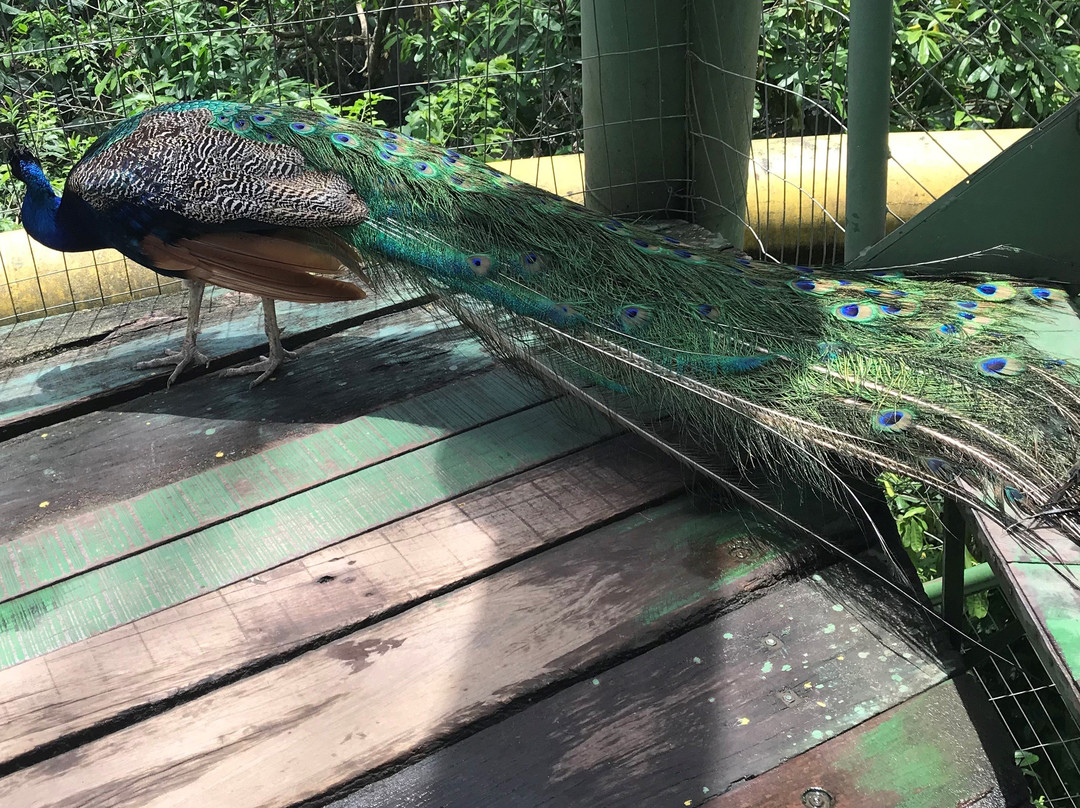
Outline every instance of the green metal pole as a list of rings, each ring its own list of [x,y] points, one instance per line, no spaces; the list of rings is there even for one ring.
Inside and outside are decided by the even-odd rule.
[[[891,95],[892,3],[888,0],[852,0],[850,14],[850,41],[848,59],[848,126],[847,151],[845,260],[851,262],[864,250],[884,238],[886,214],[889,114]]]
[[[984,562],[968,568],[963,573],[963,594],[966,596],[989,589],[997,587],[999,584],[990,565]],[[943,594],[943,578],[937,578],[924,583],[924,592],[931,603],[936,605],[942,602]]]
[[[741,248],[744,240],[748,169],[758,52],[762,15],[762,0],[689,0],[691,96],[688,103],[693,129],[693,170],[696,222]]]
[[[685,212],[687,195],[686,46],[686,17],[683,3],[660,0],[582,0],[582,63],[586,206],[608,213],[623,214]]]
[[[967,532],[967,524],[959,506],[952,500],[946,499],[943,505],[941,520],[944,531],[942,569],[942,615],[947,623],[957,628],[961,628],[964,612],[964,577],[966,550],[965,539]]]

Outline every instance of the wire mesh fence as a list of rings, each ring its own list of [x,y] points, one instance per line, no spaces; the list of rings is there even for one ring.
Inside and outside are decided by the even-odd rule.
[[[1050,679],[1000,593],[991,592],[989,602],[990,608],[986,617],[967,627],[970,632],[1003,658],[985,655],[970,670],[1007,730],[1015,748],[1015,761],[1026,777],[1036,805],[1040,808],[1075,808],[1080,805],[1080,730],[1070,716]]]

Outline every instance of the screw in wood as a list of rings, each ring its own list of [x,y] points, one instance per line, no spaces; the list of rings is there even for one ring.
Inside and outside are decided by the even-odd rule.
[[[835,804],[835,800],[831,794],[824,789],[817,787],[812,787],[803,792],[801,799],[803,805],[807,808],[834,808]]]

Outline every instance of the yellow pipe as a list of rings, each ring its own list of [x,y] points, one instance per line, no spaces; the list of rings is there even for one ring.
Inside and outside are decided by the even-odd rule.
[[[843,136],[752,140],[748,180],[746,245],[757,246],[759,240],[772,253],[787,247],[842,243],[843,234],[836,225],[843,226],[845,161]],[[31,241],[21,229],[0,234],[0,324],[153,295],[178,289],[180,284],[146,269],[110,250],[81,253],[57,253]],[[888,186],[889,229],[910,218],[1020,137],[1028,130],[967,130],[935,133],[895,133],[891,135]],[[492,167],[557,194],[582,201],[585,163],[581,154],[494,162]]]
[[[746,245],[758,246],[758,238],[769,251],[836,243],[842,245],[845,216],[846,137],[837,135],[753,141],[748,189]],[[1024,135],[1028,130],[969,130],[929,133],[894,133],[890,135],[887,200],[888,207],[887,232],[895,229]]]

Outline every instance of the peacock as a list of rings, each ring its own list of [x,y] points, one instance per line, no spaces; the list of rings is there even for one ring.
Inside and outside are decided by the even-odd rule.
[[[705,249],[608,217],[500,173],[459,152],[334,115],[282,106],[204,101],[164,105],[127,119],[94,143],[70,173],[61,199],[25,147],[11,152],[12,172],[28,186],[22,217],[31,236],[57,250],[82,250],[108,246],[159,272],[193,281],[193,312],[175,373],[200,356],[195,345],[199,294],[205,282],[264,297],[269,356],[252,368],[266,377],[283,358],[272,300],[326,301],[364,297],[358,282],[381,289],[404,283],[428,291],[502,357],[528,374],[581,399],[701,470],[719,455],[742,458],[744,465],[782,468],[829,487],[843,485],[844,475],[895,472],[915,478],[1015,529],[1046,523],[1080,538],[1075,515],[1080,502],[1080,368],[1030,345],[1023,335],[1070,302],[1062,289],[976,275],[933,277],[895,270],[814,269],[756,260],[736,249]]]

